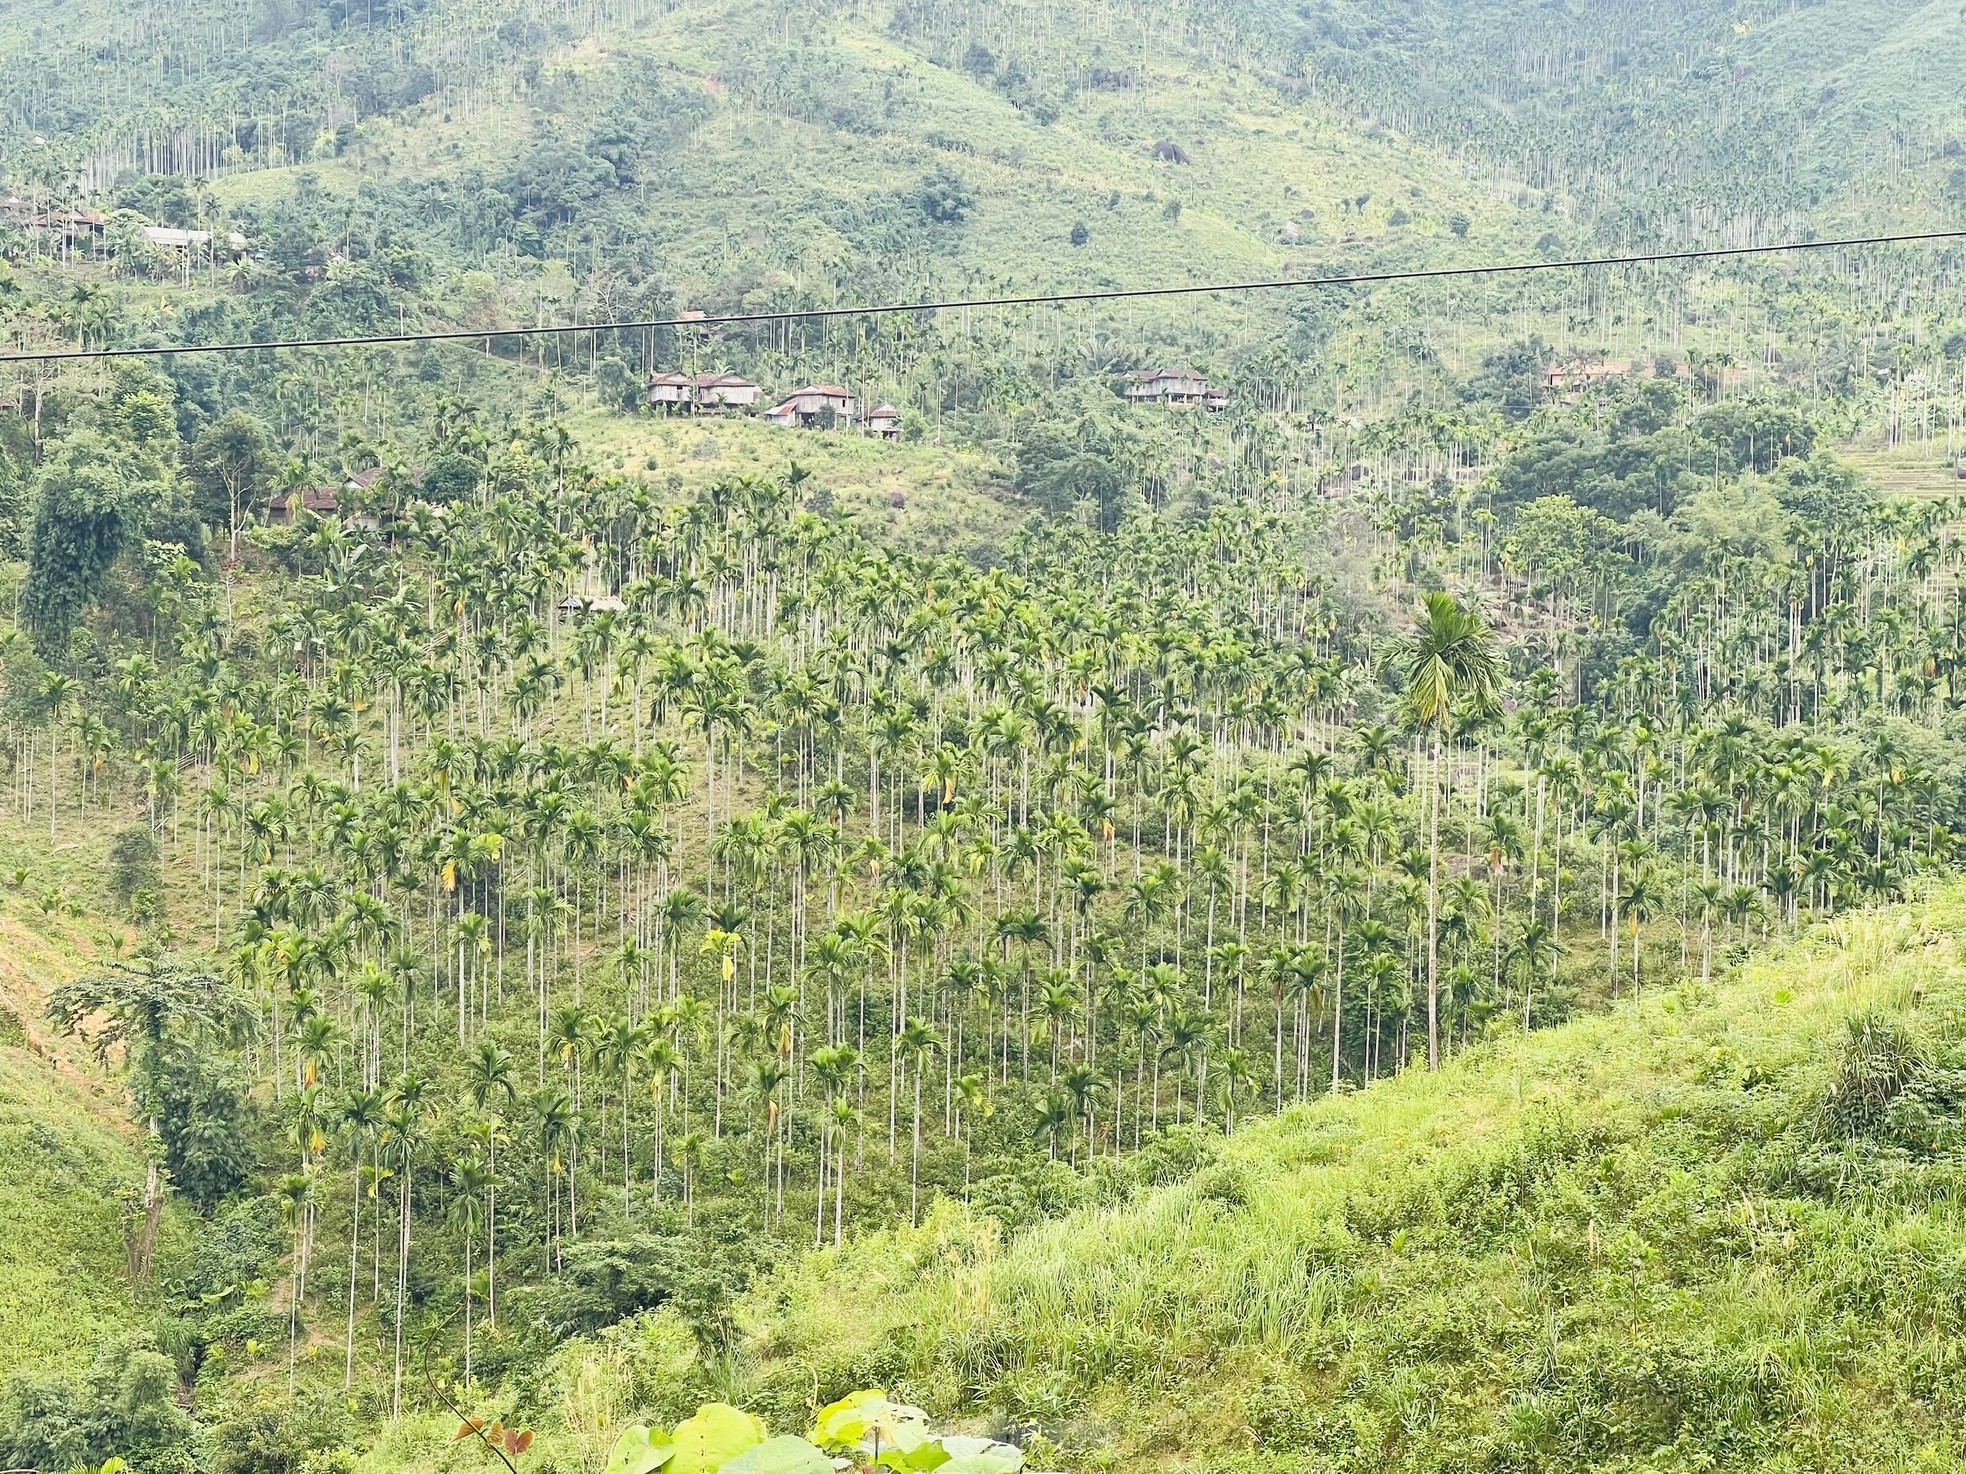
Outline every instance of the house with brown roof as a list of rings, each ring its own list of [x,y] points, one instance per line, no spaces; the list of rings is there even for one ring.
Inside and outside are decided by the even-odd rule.
[[[795,391],[766,412],[766,418],[775,424],[792,428],[812,428],[853,423],[856,400],[847,389],[834,385],[809,384]]]
[[[698,410],[731,410],[750,411],[756,408],[762,396],[761,386],[738,375],[725,374],[698,374],[691,382]]]
[[[334,516],[338,511],[341,488],[330,485],[300,487],[291,491],[274,493],[266,509],[265,522],[271,526],[292,525],[303,512],[319,517]]]
[[[671,414],[680,410],[686,412],[694,407],[693,380],[688,376],[676,373],[659,373],[651,376],[647,386],[647,402],[652,407]]]
[[[302,513],[322,518],[340,515],[344,498],[374,490],[385,474],[383,467],[375,467],[351,477],[340,483],[303,487],[287,493],[275,493],[266,508],[265,523],[270,526],[286,526],[298,521]],[[343,519],[348,526],[375,530],[381,526],[380,518],[368,511],[356,511]]]
[[[900,439],[901,417],[897,408],[890,403],[883,401],[867,412],[861,422],[862,427],[871,435],[884,439]]]
[[[1184,367],[1132,371],[1127,375],[1126,396],[1131,402],[1182,406],[1197,405],[1213,410],[1225,409],[1228,398],[1226,390],[1213,385],[1198,371]]]
[[[108,218],[105,214],[77,209],[68,211],[54,211],[33,217],[30,221],[30,229],[36,232],[52,232],[68,242],[99,238],[106,234]]]
[[[707,373],[690,376],[676,373],[659,373],[650,377],[646,402],[666,413],[688,413],[737,411],[748,412],[756,408],[762,393],[760,386],[738,375],[725,373]]]
[[[1633,365],[1629,362],[1590,355],[1576,355],[1565,361],[1549,365],[1546,370],[1546,387],[1550,399],[1568,405],[1575,405],[1583,394],[1633,372]]]

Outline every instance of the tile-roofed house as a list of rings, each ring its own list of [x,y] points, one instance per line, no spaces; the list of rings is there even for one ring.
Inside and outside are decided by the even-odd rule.
[[[101,213],[82,210],[67,211],[55,211],[33,217],[30,221],[30,228],[36,231],[52,231],[68,241],[104,236],[109,218]]]
[[[1630,373],[1633,367],[1629,362],[1578,355],[1566,361],[1550,365],[1546,370],[1546,385],[1551,398],[1566,404],[1575,404],[1583,392]]]
[[[828,416],[834,422],[852,422],[856,402],[853,395],[845,388],[833,385],[809,384],[795,391],[765,413],[773,423],[792,428],[812,428],[828,423]]]
[[[763,393],[757,384],[738,375],[726,373],[704,373],[691,376],[677,373],[658,373],[648,381],[647,403],[668,413],[737,410],[752,410]]]
[[[304,487],[292,492],[274,494],[266,510],[266,524],[276,526],[291,525],[302,512],[322,518],[341,515],[344,501],[351,493],[358,494],[373,490],[387,474],[384,467],[378,466],[347,478],[339,483]],[[348,526],[373,530],[380,527],[381,519],[372,512],[357,510],[342,517]]]
[[[1177,367],[1132,372],[1127,377],[1126,397],[1133,402],[1179,405],[1200,404],[1212,409],[1224,408],[1227,402],[1227,392],[1209,383],[1205,376],[1191,368]]]
[[[735,374],[721,373],[717,374],[698,374],[692,381],[695,405],[700,409],[734,409],[749,410],[755,408],[762,395],[760,385]]]
[[[647,388],[647,402],[653,407],[672,413],[678,409],[687,410],[694,406],[694,383],[689,376],[676,373],[660,373],[651,376]]]
[[[306,486],[289,492],[275,492],[266,509],[267,525],[282,526],[292,524],[302,512],[321,517],[333,516],[338,512],[343,488],[332,485]]]

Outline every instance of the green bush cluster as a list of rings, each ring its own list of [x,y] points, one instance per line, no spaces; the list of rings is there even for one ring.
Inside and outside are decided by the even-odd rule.
[[[191,1474],[198,1466],[191,1451],[193,1424],[178,1402],[178,1372],[171,1358],[146,1341],[117,1341],[103,1348],[81,1377],[17,1371],[0,1392],[0,1462],[13,1469],[64,1471],[122,1456],[140,1474]]]

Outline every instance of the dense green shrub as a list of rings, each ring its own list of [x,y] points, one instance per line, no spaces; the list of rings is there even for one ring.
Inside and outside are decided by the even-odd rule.
[[[193,1424],[178,1403],[179,1378],[173,1360],[146,1341],[115,1341],[103,1348],[86,1374],[78,1378],[20,1372],[0,1392],[0,1460],[10,1468],[60,1471],[121,1456],[139,1472],[190,1469],[186,1457]]]

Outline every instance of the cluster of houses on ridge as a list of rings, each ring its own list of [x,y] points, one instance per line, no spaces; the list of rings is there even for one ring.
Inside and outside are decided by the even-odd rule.
[[[768,422],[791,429],[846,428],[891,441],[900,437],[901,413],[885,400],[865,410],[854,393],[839,385],[807,384],[761,412]],[[657,373],[649,379],[645,398],[650,407],[665,414],[719,415],[759,413],[764,394],[759,384],[732,373]],[[1227,407],[1228,393],[1191,368],[1177,368],[1129,371],[1122,379],[1122,392],[1129,402],[1220,411]],[[304,513],[324,517],[338,514],[345,495],[360,496],[374,488],[384,472],[378,467],[340,482],[275,493],[264,511],[267,525],[288,526]],[[380,523],[371,513],[357,511],[350,524],[373,527]]]
[[[807,384],[761,412],[767,421],[788,428],[852,428],[886,439],[900,438],[900,414],[894,405],[883,401],[864,411],[854,393],[839,385]],[[757,383],[731,373],[658,373],[647,382],[647,404],[665,414],[757,414],[764,393]],[[1129,371],[1124,377],[1124,395],[1130,402],[1199,407],[1217,411],[1227,408],[1228,392],[1189,367]]]
[[[863,411],[857,397],[843,386],[808,383],[762,412],[767,421],[789,428],[851,427],[884,439],[900,438],[900,412],[885,401]],[[760,385],[735,374],[723,373],[659,373],[649,378],[647,404],[665,414],[756,413],[763,397]]]
[[[29,200],[16,195],[0,198],[0,218],[18,223],[31,233],[57,235],[68,244],[106,239],[112,218],[106,213],[81,209],[64,210],[42,209]],[[211,246],[214,238],[211,231],[142,224],[136,234],[144,243],[160,249],[182,251]],[[225,237],[221,247],[234,256],[244,253],[249,243],[244,235],[232,230]]]

